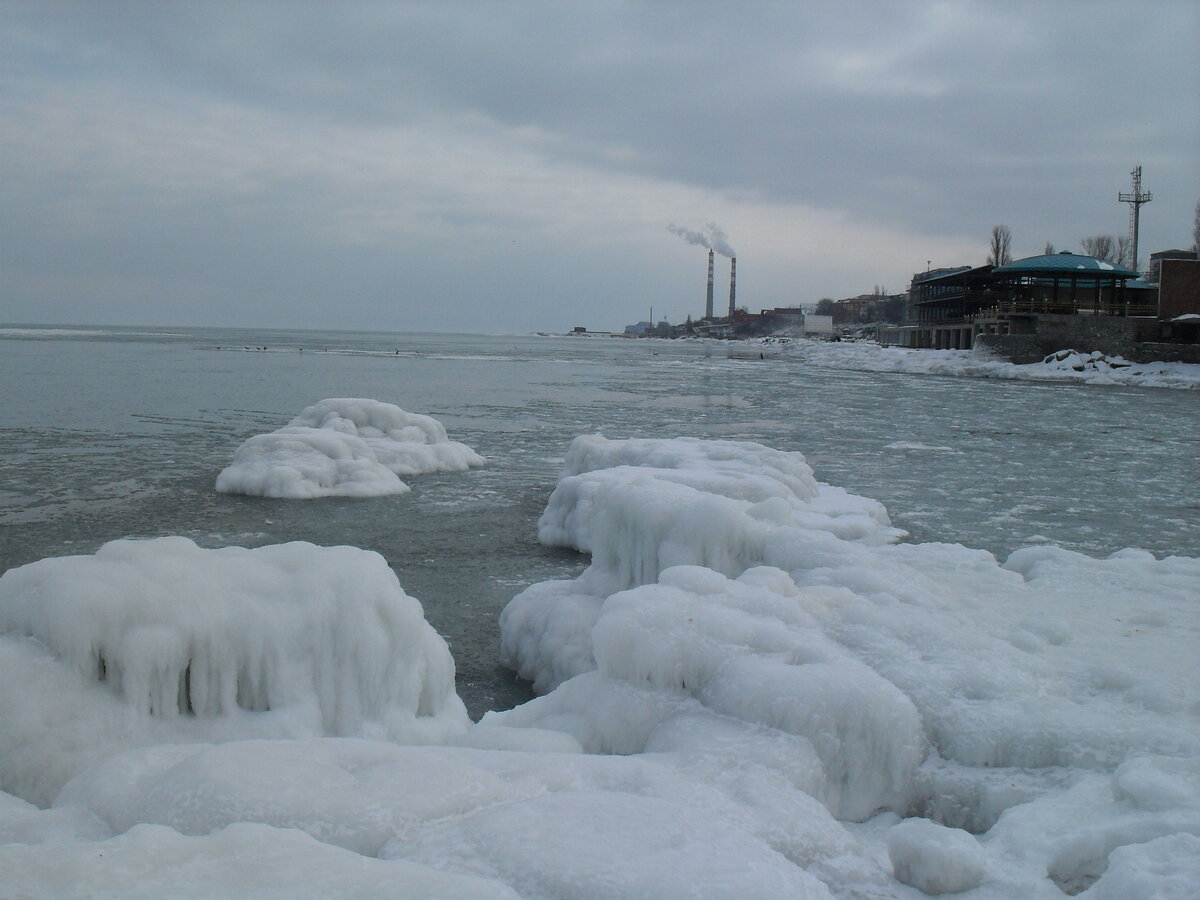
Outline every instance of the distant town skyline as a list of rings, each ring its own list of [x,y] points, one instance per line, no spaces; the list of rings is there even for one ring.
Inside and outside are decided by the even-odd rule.
[[[1128,230],[1130,170],[1142,165],[1141,267],[1154,251],[1190,248],[1200,184],[1200,3],[1062,2],[633,3],[330,3],[319,2],[93,3],[7,3],[0,27],[0,222],[0,321],[496,332],[618,330],[647,313],[678,323],[704,314],[707,253],[697,235],[737,250],[738,304],[754,311],[905,288],[914,271],[986,262],[993,225],[1011,229],[1013,258],[1080,247],[1084,238]],[[715,279],[728,292],[729,260],[719,255]]]

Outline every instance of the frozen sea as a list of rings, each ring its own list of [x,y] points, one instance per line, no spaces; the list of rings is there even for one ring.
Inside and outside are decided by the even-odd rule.
[[[954,893],[966,900],[1188,898],[1200,891],[1200,527],[1196,472],[1200,366],[1126,364],[1075,351],[1023,368],[958,351],[913,352],[860,344],[623,341],[612,337],[415,335],[23,326],[0,328],[0,461],[0,896],[305,896],[593,898],[907,898]]]
[[[360,333],[251,330],[6,326],[0,333],[0,571],[46,557],[89,553],[116,538],[184,534],[204,547],[268,545],[291,540],[366,548],[382,554],[455,654],[459,690],[473,718],[529,699],[529,687],[497,663],[499,612],[529,583],[576,576],[587,564],[586,556],[538,543],[537,524],[573,437],[594,432],[613,438],[683,436],[748,440],[803,453],[819,479],[880,501],[913,542],[956,542],[1004,557],[1024,545],[1052,543],[1097,557],[1135,546],[1162,555],[1200,556],[1200,404],[1195,391],[855,371],[808,365],[800,355],[730,360],[721,344],[594,337]],[[440,419],[450,435],[488,458],[488,466],[468,472],[410,477],[411,494],[365,500],[332,498],[303,502],[217,494],[213,482],[244,438],[283,426],[303,408],[325,397],[369,397]]]

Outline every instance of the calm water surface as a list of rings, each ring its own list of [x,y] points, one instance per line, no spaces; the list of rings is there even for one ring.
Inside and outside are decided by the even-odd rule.
[[[0,570],[48,556],[88,553],[115,537],[183,534],[206,546],[254,546],[291,540],[359,546],[381,552],[455,652],[461,694],[474,716],[527,699],[527,687],[496,663],[499,612],[511,597],[531,582],[577,574],[586,559],[536,543],[536,525],[572,437],[597,431],[611,437],[697,436],[753,440],[804,453],[820,479],[881,500],[913,540],[958,542],[1003,556],[1025,544],[1049,541],[1096,556],[1134,545],[1162,554],[1200,555],[1200,414],[1195,392],[865,373],[809,368],[797,359],[738,361],[701,342],[631,341],[603,338],[110,328],[46,329],[0,328]],[[374,398],[441,419],[451,436],[488,457],[489,466],[466,473],[412,477],[408,496],[362,500],[285,501],[216,494],[212,483],[243,439],[279,427],[315,400],[338,396]]]

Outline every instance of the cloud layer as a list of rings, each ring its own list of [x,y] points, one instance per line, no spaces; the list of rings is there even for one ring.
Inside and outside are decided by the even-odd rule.
[[[991,224],[1009,224],[1017,255],[1075,247],[1086,234],[1125,232],[1129,210],[1115,200],[1137,163],[1155,200],[1142,210],[1142,254],[1190,242],[1200,125],[1178,110],[1196,108],[1198,9],[1190,2],[1168,2],[1143,22],[1132,3],[753,4],[433,4],[216,3],[193,5],[49,3],[10,8],[0,32],[0,181],[4,319],[20,321],[278,325],[423,330],[517,331],[614,328],[643,317],[649,303],[676,320],[702,312],[707,254],[668,232],[718,222],[739,254],[739,299],[753,309],[906,286],[911,273],[932,265],[983,263]]]

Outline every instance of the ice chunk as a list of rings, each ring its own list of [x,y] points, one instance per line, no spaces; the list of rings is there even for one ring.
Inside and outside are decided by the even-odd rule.
[[[235,453],[232,464],[219,474],[216,484],[217,491],[290,499],[307,499],[329,496],[366,497],[405,493],[410,489],[398,476],[440,472],[456,472],[484,464],[484,459],[464,444],[449,440],[442,424],[432,417],[407,412],[394,405],[368,399],[334,398],[309,406],[281,430],[248,438]]]
[[[371,734],[409,740],[435,740],[465,730],[469,721],[454,686],[454,665],[446,643],[425,620],[420,603],[405,594],[383,557],[351,547],[322,548],[299,542],[250,550],[236,547],[208,551],[181,536],[144,541],[114,541],[90,556],[47,559],[8,571],[0,579],[0,672],[8,685],[22,684],[22,690],[0,690],[0,778],[21,796],[45,801],[64,781],[87,764],[120,749],[147,744],[276,735]]]
[[[974,837],[965,831],[946,827],[925,819],[908,819],[894,826],[888,834],[888,851],[897,879],[926,893],[933,895],[963,892],[978,885],[982,880],[985,870],[985,859],[983,851]]]

